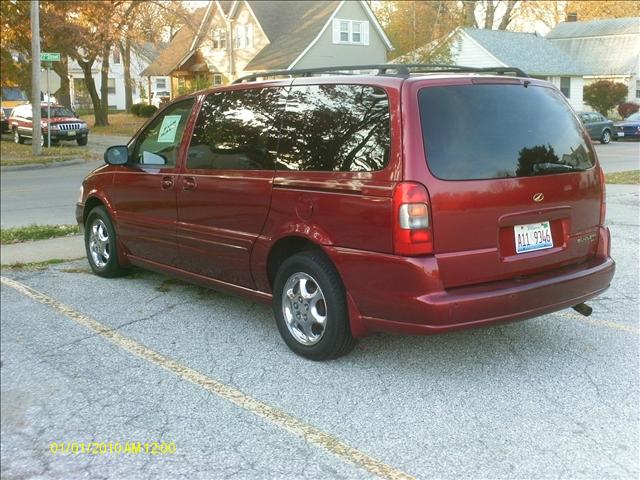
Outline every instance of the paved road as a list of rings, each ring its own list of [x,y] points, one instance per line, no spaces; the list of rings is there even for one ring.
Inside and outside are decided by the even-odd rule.
[[[279,338],[269,307],[138,271],[125,278],[108,280],[90,274],[84,261],[58,265],[43,271],[1,273],[50,297],[1,285],[2,436],[0,469],[3,478],[140,478],[144,479],[277,478],[372,478],[365,466],[389,473],[441,479],[516,478],[638,478],[639,394],[639,201],[637,187],[613,186],[609,189],[608,212],[618,270],[611,288],[591,304],[595,310],[588,320],[569,310],[519,323],[429,337],[377,336],[362,340],[351,355],[333,362],[313,363],[293,355]],[[178,451],[172,455],[52,455],[51,441],[75,442],[175,442]]]
[[[600,161],[605,173],[619,172],[623,171],[636,170],[640,169],[640,142],[636,141],[618,141],[605,145],[595,143],[595,147]]]
[[[3,172],[0,176],[1,222],[2,227],[20,226],[35,223],[62,224],[75,224],[74,210],[80,184],[87,173],[102,163],[100,162],[91,162],[86,164],[37,170]],[[616,142],[608,145],[595,145],[605,172],[627,171],[640,168],[639,163],[640,142]],[[109,137],[91,136],[89,147],[101,152],[109,145],[126,143],[128,139],[124,137]]]
[[[44,224],[75,224],[75,204],[77,200],[79,188],[84,177],[92,170],[104,162],[94,161],[76,165],[43,168],[30,170],[6,171],[0,175],[1,227],[23,226],[35,223]],[[103,152],[110,145],[127,143],[128,137],[91,135],[88,147],[98,153]]]

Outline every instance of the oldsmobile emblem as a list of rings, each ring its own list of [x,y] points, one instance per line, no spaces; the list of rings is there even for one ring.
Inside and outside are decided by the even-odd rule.
[[[533,200],[536,202],[541,202],[544,198],[544,194],[541,192],[540,192],[533,195]]]

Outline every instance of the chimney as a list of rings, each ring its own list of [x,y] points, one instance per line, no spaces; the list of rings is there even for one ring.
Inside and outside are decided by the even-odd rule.
[[[566,19],[567,22],[577,22],[578,20],[578,16],[576,12],[570,12],[572,13],[568,13]]]

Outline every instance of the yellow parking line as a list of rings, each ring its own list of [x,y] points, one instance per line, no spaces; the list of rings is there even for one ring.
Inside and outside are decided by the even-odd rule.
[[[153,363],[175,374],[181,378],[199,386],[297,436],[332,453],[340,459],[363,469],[383,479],[414,479],[410,475],[380,461],[352,447],[331,435],[285,412],[252,397],[231,386],[225,384],[177,362],[123,335],[111,328],[28,286],[0,275],[1,282],[30,298],[55,310],[84,327],[92,331],[121,348],[143,359]]]
[[[588,317],[583,316],[577,313],[569,312],[556,312],[556,315],[571,319],[580,321],[594,325],[627,332],[635,334],[640,335],[640,328],[630,325],[613,321],[604,320]]]

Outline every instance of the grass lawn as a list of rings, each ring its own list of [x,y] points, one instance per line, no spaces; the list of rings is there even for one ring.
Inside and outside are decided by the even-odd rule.
[[[108,117],[109,125],[107,126],[99,126],[97,127],[94,125],[95,121],[93,114],[88,113],[81,115],[81,118],[88,123],[90,130],[90,135],[126,136],[131,137],[148,119],[135,116],[135,115],[122,112],[110,113]]]
[[[79,234],[79,227],[76,225],[38,225],[34,224],[24,227],[1,228],[0,233],[0,243],[5,245],[23,242],[33,240],[40,240],[52,238]]]
[[[89,160],[99,158],[85,146],[80,147],[73,143],[61,143],[60,145],[49,148],[43,148],[43,154],[35,157],[32,153],[32,146],[28,140],[25,144],[17,144],[10,140],[4,140],[0,142],[0,166],[20,165],[46,163],[53,163],[66,160],[77,159]]]
[[[605,175],[605,180],[606,184],[640,184],[640,170],[633,170],[630,171],[611,173]]]

